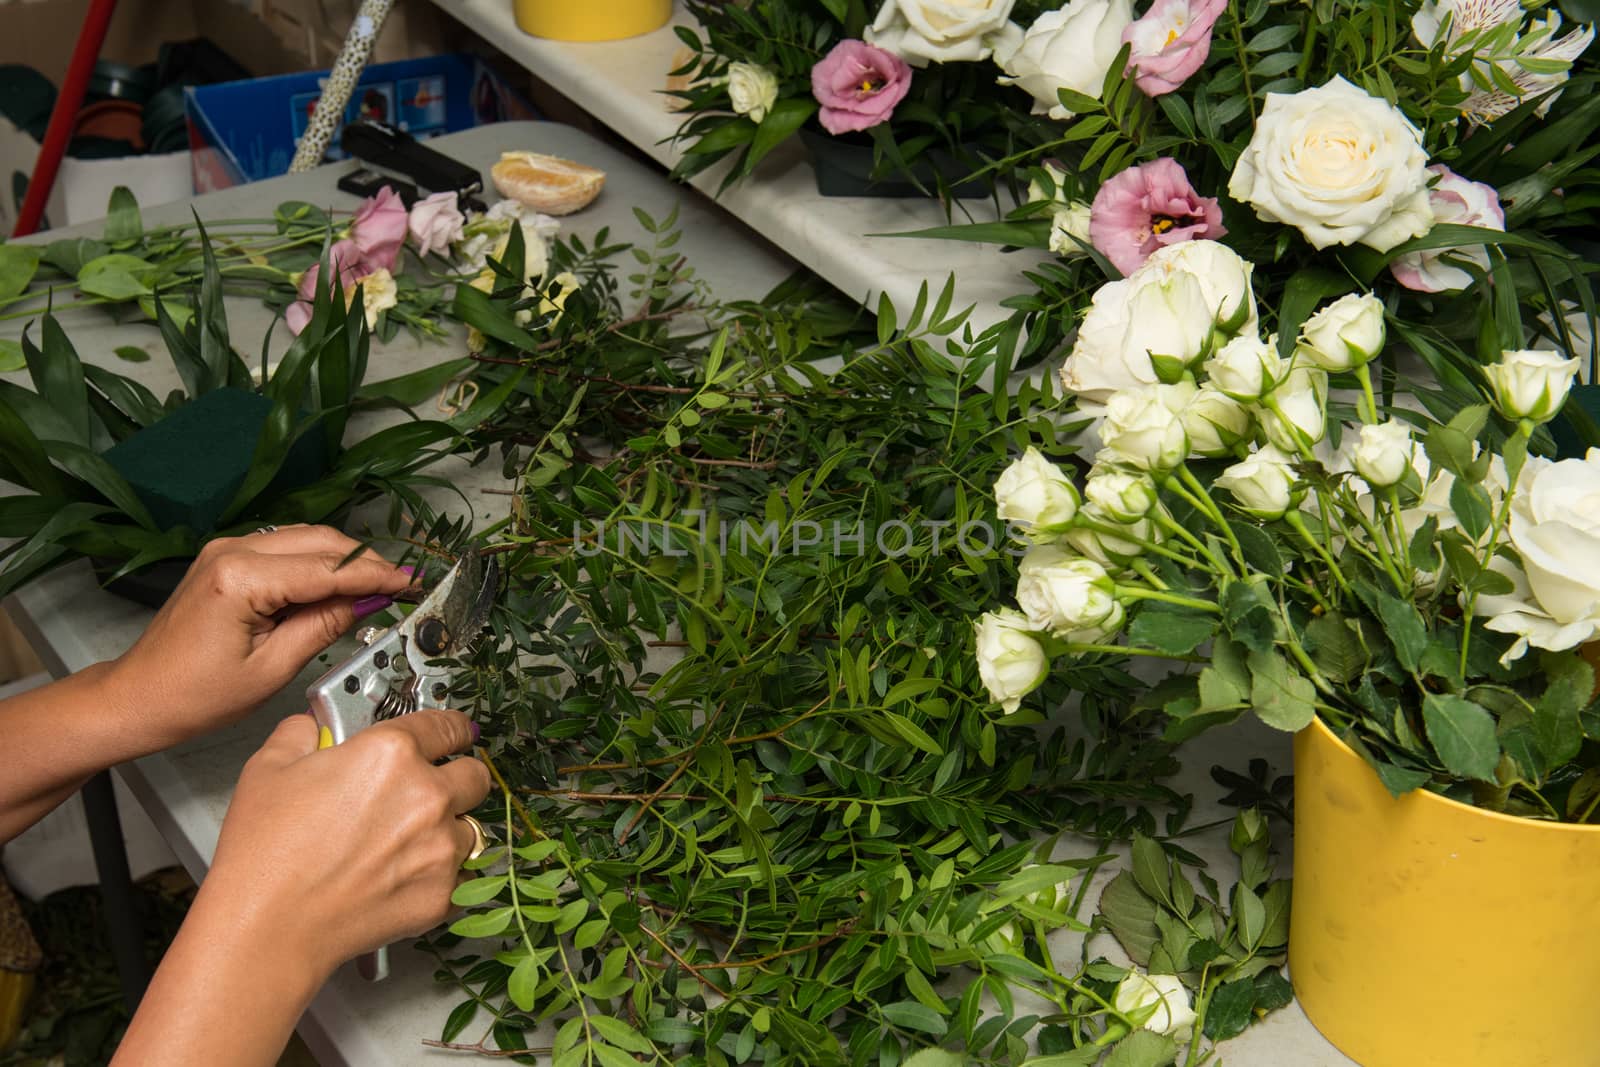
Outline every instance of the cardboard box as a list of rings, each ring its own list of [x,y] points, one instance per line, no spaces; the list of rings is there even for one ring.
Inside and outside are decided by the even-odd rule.
[[[286,173],[296,147],[319,97],[326,71],[188,88],[186,98],[195,191],[206,192]],[[538,117],[490,68],[468,55],[447,55],[367,67],[345,112],[346,122],[366,116],[393,123],[421,139],[491,122]],[[336,134],[325,159],[342,159]]]
[[[281,46],[301,59],[300,69],[322,69],[333,65],[360,5],[360,0],[255,0],[255,11],[263,23],[273,32]],[[375,42],[368,62],[374,64],[393,62],[433,55],[446,51],[443,16],[428,0],[396,0]]]

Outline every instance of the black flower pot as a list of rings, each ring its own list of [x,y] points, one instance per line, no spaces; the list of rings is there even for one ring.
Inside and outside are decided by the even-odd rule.
[[[970,171],[947,152],[932,150],[912,166],[911,171],[916,181],[902,175],[875,181],[872,177],[874,151],[871,140],[848,135],[837,137],[804,126],[799,133],[811,155],[819,194],[830,197],[925,198],[936,195],[941,175],[949,186],[951,196],[968,199],[988,197],[990,191],[981,180],[965,179]]]

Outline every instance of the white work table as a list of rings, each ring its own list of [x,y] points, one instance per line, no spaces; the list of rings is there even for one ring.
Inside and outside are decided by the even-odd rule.
[[[757,298],[788,274],[794,264],[700,194],[670,184],[660,175],[573,129],[546,124],[508,123],[441,138],[436,147],[485,170],[503,149],[541,150],[602,167],[609,173],[605,193],[593,207],[566,220],[564,232],[588,239],[603,225],[623,241],[646,238],[631,212],[636,205],[659,219],[681,203],[682,250],[720,297]],[[299,1030],[323,1067],[462,1063],[461,1055],[425,1047],[462,994],[433,980],[432,958],[403,945],[393,947],[391,979],[369,985],[346,966],[314,1001]],[[282,716],[303,711],[303,689],[324,667],[318,662],[256,714],[234,727],[117,769],[189,872],[199,880],[208,868],[238,769]],[[81,561],[21,589],[7,604],[53,673],[60,675],[118,655],[141,633],[152,613],[101,590]],[[334,189],[348,163],[215,193],[145,212],[147,223],[186,220],[191,207],[204,219],[267,216],[278,202],[294,198],[349,211],[357,200]],[[114,323],[96,308],[62,315],[63,326],[84,359],[114,367],[162,393],[178,383],[153,325]],[[1172,785],[1197,796],[1192,825],[1228,817],[1206,772],[1214,762],[1241,769],[1251,756],[1262,755],[1281,773],[1289,769],[1289,738],[1247,725],[1213,733],[1184,748],[1184,772]],[[1229,1067],[1336,1067],[1350,1063],[1322,1040],[1296,1006],[1289,1006],[1221,1049]],[[368,380],[390,377],[461,355],[459,326],[448,343],[419,342],[403,334],[387,345],[373,345]],[[498,516],[506,498],[482,493],[504,485],[495,462],[471,469],[459,459],[446,471],[473,502],[480,521]],[[243,356],[254,357],[271,315],[258,302],[229,299],[231,333]],[[1235,869],[1223,829],[1185,842],[1208,860],[1225,885]],[[155,357],[147,363],[127,364],[111,354],[116,346],[145,346]],[[1287,833],[1279,829],[1279,874],[1288,874]],[[0,336],[19,336],[22,322],[0,323]],[[643,63],[622,63],[619,67],[644,80]],[[272,350],[281,352],[288,336],[280,329]],[[509,7],[502,1],[449,7]],[[56,231],[41,240],[75,232]]]

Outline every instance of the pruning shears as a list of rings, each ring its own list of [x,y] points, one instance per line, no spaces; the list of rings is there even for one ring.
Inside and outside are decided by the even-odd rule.
[[[319,727],[319,748],[333,747],[376,723],[427,708],[447,708],[458,659],[468,652],[485,625],[499,585],[499,563],[469,549],[405,619],[387,628],[367,627],[356,634],[363,647],[325,674],[307,690],[307,701]],[[388,976],[387,948],[360,958],[357,966],[364,977],[376,981]]]

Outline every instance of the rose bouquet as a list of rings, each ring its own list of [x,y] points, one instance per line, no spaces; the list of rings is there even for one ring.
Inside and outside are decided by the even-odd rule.
[[[1557,462],[1528,454],[1538,427],[1559,411],[1580,364],[1548,350],[1506,351],[1475,382],[1488,402],[1467,406],[1447,422],[1380,406],[1371,369],[1387,342],[1382,303],[1370,293],[1342,296],[1306,319],[1286,355],[1260,332],[1245,270],[1199,276],[1163,267],[1184,254],[1227,255],[1210,241],[1165,249],[1132,277],[1105,287],[1134,287],[1138,321],[1196,316],[1198,345],[1182,347],[1178,331],[1124,381],[1092,383],[1109,390],[1100,452],[1082,484],[1037,453],[1023,456],[996,483],[998,512],[1023,544],[1014,608],[986,614],[978,624],[977,657],[990,696],[1013,713],[1056,661],[1111,654],[1167,659],[1179,667],[1143,701],[1170,715],[1169,738],[1181,739],[1252,710],[1272,727],[1297,731],[1317,716],[1366,758],[1393,793],[1425,787],[1490,809],[1538,818],[1591,822],[1600,808],[1600,718],[1593,709],[1594,673],[1579,649],[1600,634],[1600,593],[1593,574],[1600,452]],[[1352,404],[1329,399],[1329,372],[1344,372],[1356,385]]]
[[[689,56],[673,75],[685,83],[675,92],[689,116],[676,136],[688,144],[674,174],[686,179],[729,157],[733,162],[722,188],[748,176],[759,162],[798,131],[809,130],[822,139],[871,146],[874,179],[901,178],[945,197],[960,178],[1049,135],[1043,128],[1023,137],[1022,128],[1041,124],[1029,114],[1026,88],[997,82],[992,57],[1018,45],[1022,33],[1014,18],[1032,18],[1050,4],[1034,0],[829,0],[757,0],[748,6],[692,0],[687,5],[701,28],[679,30]]]
[[[1105,277],[1130,276],[1161,250],[1198,240],[1221,241],[1258,267],[1253,281],[1269,306],[1310,304],[1346,291],[1377,290],[1395,325],[1397,348],[1422,357],[1440,378],[1462,386],[1504,347],[1491,334],[1513,303],[1539,343],[1592,359],[1593,290],[1583,265],[1595,252],[1595,130],[1600,120],[1592,26],[1565,21],[1552,7],[1399,0],[1349,6],[1158,0],[1141,13],[1129,0],[1076,0],[1030,23],[1015,54],[996,48],[997,76],[1027,89],[1047,123],[1018,127],[1019,137],[1046,131],[1045,138],[990,165],[996,173],[1024,167],[1031,179],[1024,203],[1000,223],[943,227],[923,234],[1052,249],[1063,258],[1029,275],[1038,292],[1019,302],[1030,356],[1045,355],[1067,340]]]

